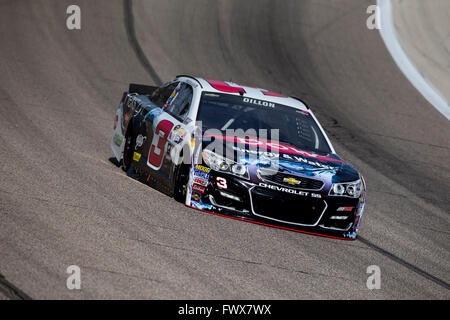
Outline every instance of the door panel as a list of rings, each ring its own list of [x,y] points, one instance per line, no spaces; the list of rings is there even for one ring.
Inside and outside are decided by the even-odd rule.
[[[154,170],[158,170],[162,167],[163,159],[166,153],[168,145],[168,139],[172,129],[174,127],[174,123],[172,119],[163,119],[158,122],[154,132],[153,137],[148,156],[148,166]]]
[[[173,186],[173,177],[175,166],[172,160],[170,150],[182,142],[188,134],[182,121],[187,116],[192,98],[192,88],[184,83],[171,83],[166,88],[161,88],[150,100],[156,105],[143,116],[139,119],[140,128],[136,134],[136,156],[139,160],[135,161],[135,165],[146,171],[145,181],[165,193],[169,193]]]

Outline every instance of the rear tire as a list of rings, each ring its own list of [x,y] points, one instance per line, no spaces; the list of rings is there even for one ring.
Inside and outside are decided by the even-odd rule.
[[[125,142],[122,160],[121,162],[122,168],[127,173],[131,166],[133,154],[134,144],[135,143],[133,138],[131,135],[131,126],[128,126],[126,135],[125,136]]]

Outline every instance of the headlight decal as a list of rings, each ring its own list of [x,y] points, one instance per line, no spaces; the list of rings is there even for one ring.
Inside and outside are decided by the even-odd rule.
[[[242,164],[221,156],[209,150],[203,150],[203,159],[207,166],[214,170],[219,172],[223,172],[231,174],[248,179],[249,179],[248,167],[244,164]]]
[[[362,188],[362,184],[361,180],[357,180],[357,181],[341,183],[333,183],[330,189],[329,194],[331,196],[338,196],[354,198],[359,198],[361,194]]]

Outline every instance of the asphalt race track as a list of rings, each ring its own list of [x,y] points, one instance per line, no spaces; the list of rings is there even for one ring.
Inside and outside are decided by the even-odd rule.
[[[0,274],[0,298],[69,299],[119,298],[190,299],[450,299],[450,123],[423,98],[396,67],[377,30],[366,29],[366,8],[376,1],[362,0],[223,1],[77,0],[81,10],[81,30],[66,29],[66,8],[76,1],[46,0],[20,1],[0,0]],[[368,187],[367,203],[358,241],[342,241],[277,229],[215,216],[191,209],[129,178],[109,160],[113,156],[109,144],[115,110],[122,94],[130,82],[154,85],[168,80],[178,74],[188,74],[236,82],[302,97],[311,105],[339,153],[364,174]],[[68,290],[66,268],[71,265],[81,267],[82,290]],[[367,266],[376,265],[381,268],[381,289],[367,289]]]

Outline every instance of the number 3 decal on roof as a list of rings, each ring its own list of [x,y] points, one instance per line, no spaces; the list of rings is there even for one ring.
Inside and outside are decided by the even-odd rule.
[[[232,86],[227,83],[223,81],[213,80],[207,79],[207,82],[214,88],[219,91],[225,92],[228,93],[240,93],[245,94],[246,92],[244,88],[237,86]],[[287,96],[277,93],[269,91],[261,90],[262,93],[267,96],[278,97],[282,97],[287,98]]]

